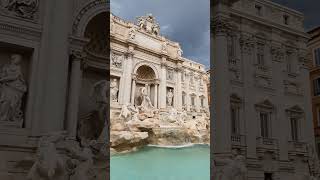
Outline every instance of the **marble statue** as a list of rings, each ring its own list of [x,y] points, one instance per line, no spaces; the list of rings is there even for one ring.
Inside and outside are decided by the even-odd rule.
[[[63,180],[65,177],[65,170],[64,172],[65,166],[64,161],[57,151],[56,147],[56,143],[62,140],[63,140],[64,136],[62,134],[56,133],[54,134],[46,135],[42,137],[39,141],[38,149],[37,152],[37,156],[33,165],[27,176],[27,179],[32,180]]]
[[[152,27],[152,33],[156,35],[159,35],[160,29],[160,27],[158,23],[154,23]]]
[[[143,117],[147,117],[149,118],[154,117],[155,110],[154,106],[153,106],[147,91],[149,85],[147,84],[146,83],[145,87],[140,88],[141,97],[142,101],[140,106],[138,106],[139,112],[140,113],[139,116],[140,116],[139,119],[142,120],[142,115]]]
[[[151,34],[155,35],[159,35],[160,33],[160,27],[158,23],[156,23],[156,21],[152,14],[146,14],[148,15],[144,16],[137,17],[137,25],[139,28],[139,29]]]
[[[145,22],[143,18],[141,17],[136,18],[138,19],[138,24],[137,24],[141,30],[142,29],[143,29],[145,25]]]
[[[170,123],[174,123],[178,121],[179,120],[178,117],[178,113],[176,109],[172,107],[171,107],[168,113],[168,120]]]
[[[178,57],[181,57],[183,53],[182,49],[179,47],[179,50],[178,48],[177,53]]]
[[[93,87],[91,91],[91,96],[94,97],[97,107],[96,111],[98,112],[98,118],[99,121],[104,123],[103,129],[98,139],[101,141],[106,142],[108,139],[108,135],[107,131],[109,124],[108,126],[107,111],[107,106],[109,102],[107,96],[109,89],[108,81],[106,80],[102,80],[97,82],[93,85]]]
[[[96,103],[98,107],[99,115],[99,119],[101,120],[105,120],[106,116],[106,106],[108,102],[109,104],[107,95],[108,93],[108,81],[106,80],[102,80],[97,82],[93,85],[93,87],[91,92],[91,96],[94,97]]]
[[[143,86],[141,89],[142,100],[141,107],[143,107],[143,109],[149,109],[154,108],[151,101],[147,91],[149,85],[147,83],[144,88]]]
[[[118,90],[119,92],[118,86],[117,79],[113,79],[110,85],[110,91],[111,99],[113,102],[117,102],[118,100]]]
[[[129,29],[129,34],[128,32],[129,38],[130,40],[134,40],[136,35],[136,29],[133,27]]]
[[[174,94],[173,96],[173,93],[171,88],[167,94],[167,100],[168,106],[172,106]]]
[[[129,105],[129,103],[122,105],[121,112],[120,110],[119,118],[124,118],[126,122],[127,121],[128,121],[129,118],[131,118],[131,112],[128,107]]]
[[[0,71],[0,121],[6,121],[20,123],[22,126],[23,118],[23,113],[21,107],[23,97],[27,90],[27,86],[22,73],[20,64],[23,56],[16,54],[11,55],[11,59],[10,63],[4,65]]]
[[[217,176],[213,179],[220,180],[247,180],[247,170],[244,156],[237,154],[239,155],[235,155],[231,158],[220,158],[216,157],[214,161],[217,162],[225,164],[221,171],[215,172],[215,176]]]
[[[93,159],[94,155],[92,152],[91,148],[87,146],[83,147],[83,149],[79,148],[72,148],[68,149],[69,151],[69,156],[70,158],[68,162],[69,162],[69,166],[75,167],[73,169],[72,167],[72,172],[70,176],[70,180],[94,180],[96,176],[95,172],[93,170]]]

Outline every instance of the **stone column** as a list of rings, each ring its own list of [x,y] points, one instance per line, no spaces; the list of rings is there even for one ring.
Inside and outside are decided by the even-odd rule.
[[[196,112],[200,112],[200,97],[197,95],[196,94],[195,101],[195,106]]]
[[[120,90],[122,90],[123,91],[119,94],[120,100],[119,98],[120,104],[123,104],[130,103],[131,96],[130,98],[131,91],[132,73],[133,66],[133,62],[134,48],[131,46],[130,45],[126,54],[126,60],[124,64],[124,70],[123,75],[121,78]]]
[[[72,65],[70,81],[69,87],[68,106],[66,129],[70,137],[75,138],[76,138],[77,125],[78,119],[78,115],[79,101],[81,86],[82,79],[82,75],[81,62],[84,60],[85,54],[78,52],[73,52],[71,57]]]
[[[175,107],[179,110],[182,110],[182,91],[181,78],[182,64],[179,62],[177,65],[177,70],[176,68],[177,73],[176,82],[177,83],[176,86],[177,91],[176,96],[175,98],[177,102],[176,102],[177,107]]]
[[[36,80],[37,83],[35,93],[36,93],[35,102],[33,110],[32,135],[36,135],[51,132],[64,130],[64,122],[66,118],[67,100],[67,94],[69,58],[69,35],[72,22],[72,1],[57,0],[55,1],[47,1],[43,5],[44,14],[43,17],[43,26],[41,38],[41,45],[39,53],[39,62],[37,65],[40,71],[35,72],[37,77]]]
[[[190,86],[190,77],[189,75],[184,79],[186,79],[185,82],[186,88],[186,92],[185,90],[186,94],[185,99],[187,110],[188,111],[190,111],[191,99],[190,93],[190,89],[189,84]]]
[[[256,136],[257,132],[255,131],[258,127],[255,113],[256,115],[255,103],[253,98],[248,98],[254,94],[254,90],[252,88],[255,86],[252,80],[252,74],[254,71],[254,66],[251,65],[254,60],[254,44],[253,39],[248,36],[244,34],[243,33],[240,39],[241,51],[242,56],[241,59],[248,62],[245,64],[249,64],[250,65],[244,67],[245,71],[243,75],[244,77],[244,85],[247,90],[244,95],[246,99],[244,102],[244,115],[246,116],[243,118],[247,120],[246,125],[246,129],[254,130],[252,131],[248,131],[246,134],[246,143],[250,145],[247,149],[247,157],[255,158],[256,156]],[[252,120],[251,122],[249,121]]]
[[[167,57],[163,56],[161,62],[161,72],[160,83],[159,90],[160,100],[159,98],[160,105],[160,109],[162,109],[162,110],[166,108],[166,96],[167,92],[166,92],[167,87],[166,82],[167,81],[166,76],[166,66],[167,68],[166,62],[166,58]]]
[[[131,96],[131,104],[134,105],[135,96],[136,84],[136,77],[134,76],[132,80]]]
[[[158,106],[158,84],[155,84],[155,88],[154,99],[154,107],[157,108]]]
[[[215,38],[211,41],[213,44],[213,63],[215,67],[214,72],[214,76],[212,85],[213,87],[213,97],[215,98],[213,101],[213,106],[214,110],[211,127],[213,128],[213,132],[211,137],[211,141],[214,146],[214,153],[217,154],[224,155],[231,154],[231,134],[230,111],[230,89],[229,74],[227,44],[227,38],[229,30],[229,22],[224,18],[219,16],[214,18],[212,23],[213,25],[212,31],[214,36],[211,37]]]

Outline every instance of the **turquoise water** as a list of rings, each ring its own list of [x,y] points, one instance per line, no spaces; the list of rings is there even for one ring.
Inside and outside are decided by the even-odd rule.
[[[110,174],[111,180],[209,180],[210,174],[210,150],[209,146],[201,145],[196,145],[196,146],[174,149],[166,148],[150,147],[146,147],[136,152],[126,154],[122,155],[111,156],[110,167]]]

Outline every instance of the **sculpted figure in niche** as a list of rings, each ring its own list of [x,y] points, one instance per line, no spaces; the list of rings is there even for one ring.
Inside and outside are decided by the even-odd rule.
[[[113,102],[117,102],[118,100],[118,90],[119,92],[118,86],[117,79],[113,79],[110,85],[110,89],[111,99]]]
[[[141,106],[144,109],[152,109],[154,108],[151,101],[147,91],[149,85],[147,84],[146,83],[145,87],[141,88],[142,101]]]
[[[174,96],[172,90],[173,89],[169,89],[169,92],[167,94],[167,100],[168,106],[172,106],[173,98]]]
[[[93,86],[91,93],[91,97],[93,97],[97,106],[95,111],[97,111],[98,118],[99,124],[104,124],[103,126],[102,133],[101,131],[99,138],[98,136],[98,141],[103,141],[108,139],[107,134],[108,136],[107,129],[108,125],[107,112],[107,107],[109,103],[109,100],[107,96],[109,89],[109,81],[105,80],[101,80],[101,81],[96,82]],[[89,138],[88,130],[89,125],[84,125],[81,130],[79,130],[78,134],[82,134],[80,135],[81,137],[79,138],[85,139]]]
[[[21,69],[20,63],[22,59],[22,56],[17,54],[12,54],[10,63],[4,65],[0,71],[0,121],[7,121],[20,123],[22,126],[23,118],[23,113],[21,109],[22,99],[27,90],[26,82],[24,81]]]

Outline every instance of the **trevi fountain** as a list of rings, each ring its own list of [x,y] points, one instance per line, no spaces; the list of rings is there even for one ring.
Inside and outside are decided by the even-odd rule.
[[[162,146],[181,146],[193,144],[209,144],[210,129],[207,84],[209,80],[203,65],[182,57],[182,51],[180,45],[160,35],[159,25],[156,21],[155,17],[150,14],[144,16],[138,17],[136,23],[128,22],[118,17],[111,14],[111,47],[110,94],[111,114],[110,133],[111,153],[120,153],[132,151],[147,145]]]
[[[111,14],[110,19],[110,47],[110,140],[110,176],[112,180],[186,180],[209,180],[210,176],[210,119],[208,97],[208,89],[209,77],[203,65],[183,57],[183,52],[179,43],[170,40],[160,34],[160,26],[152,14],[137,17],[136,22],[129,22]]]

